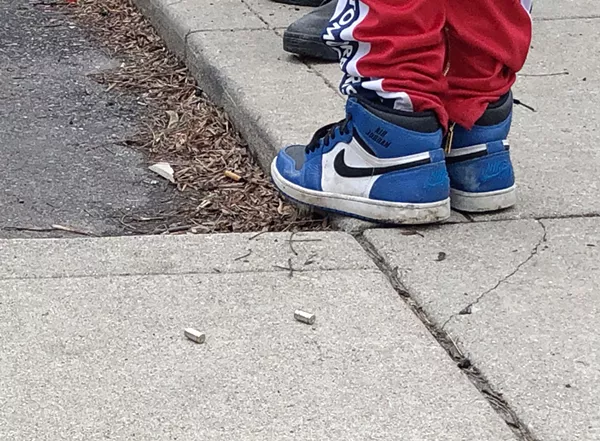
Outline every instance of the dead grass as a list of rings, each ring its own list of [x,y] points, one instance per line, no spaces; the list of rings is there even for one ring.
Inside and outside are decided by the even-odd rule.
[[[145,231],[138,219],[128,219],[124,225],[139,232],[216,232],[277,231],[327,228],[327,220],[307,216],[280,198],[266,176],[251,157],[246,144],[232,125],[227,115],[206,97],[184,65],[166,49],[162,41],[149,23],[129,0],[82,0],[69,6],[68,12],[88,29],[113,55],[122,61],[120,68],[94,76],[96,80],[105,85],[108,91],[118,91],[132,94],[148,106],[147,127],[126,143],[147,152],[149,162],[168,161],[173,167],[178,188],[184,196],[180,210],[165,217],[170,220],[159,228]],[[225,174],[230,171],[242,178],[238,182]]]

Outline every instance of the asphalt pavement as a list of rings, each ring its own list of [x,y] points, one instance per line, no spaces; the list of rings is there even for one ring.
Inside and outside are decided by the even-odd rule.
[[[54,224],[71,227],[101,235],[124,233],[119,220],[124,214],[143,213],[147,214],[169,209],[173,196],[163,183],[148,171],[143,155],[120,144],[139,129],[143,108],[132,98],[109,92],[87,76],[91,73],[98,73],[118,66],[119,61],[108,56],[85,32],[54,7],[43,2],[2,1],[0,8],[0,237],[37,237],[70,235],[69,233],[16,231],[12,228],[47,228]]]

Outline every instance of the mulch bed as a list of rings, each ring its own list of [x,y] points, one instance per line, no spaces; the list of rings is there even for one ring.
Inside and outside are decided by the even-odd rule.
[[[122,61],[120,68],[93,76],[95,80],[106,86],[108,91],[132,94],[147,106],[146,127],[133,138],[124,141],[127,145],[141,149],[147,154],[148,162],[169,162],[175,171],[176,184],[183,197],[178,211],[164,217],[170,221],[157,228],[145,229],[140,219],[127,219],[125,225],[139,233],[200,232],[291,231],[328,228],[327,219],[319,218],[282,200],[267,177],[252,158],[247,146],[225,113],[208,99],[184,65],[166,49],[165,45],[149,23],[130,0],[82,0],[68,4],[67,12],[87,28],[113,56]],[[241,176],[239,182],[229,176]]]

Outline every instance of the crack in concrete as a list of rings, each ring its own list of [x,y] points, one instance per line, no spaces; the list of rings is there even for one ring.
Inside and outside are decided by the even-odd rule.
[[[600,15],[596,14],[591,14],[593,15],[585,15],[566,17],[534,17],[533,20],[535,22],[556,21],[579,20],[590,20],[599,19]]]
[[[238,28],[224,27],[223,28],[203,29],[190,30],[186,36],[186,40],[190,35],[195,34],[223,33],[239,32],[250,31],[269,31],[269,29],[262,27],[242,27]]]
[[[476,299],[463,308],[457,313],[451,315],[442,325],[441,329],[444,330],[447,324],[459,315],[466,315],[471,314],[472,308],[483,300],[484,298],[497,289],[503,284],[513,277],[536,256],[540,253],[540,248],[547,240],[547,231],[546,227],[542,221],[538,219],[537,221],[542,229],[542,236],[533,248],[527,258],[516,266],[514,270],[502,278],[493,286],[479,295]]]
[[[272,26],[266,19],[245,0],[241,0],[241,1],[251,13],[255,15],[258,19],[266,25],[266,30],[270,30],[274,32],[277,36],[283,38],[279,31],[287,29],[285,28],[280,28]],[[308,70],[322,79],[327,87],[338,93],[338,88],[333,84],[320,72],[314,68],[312,64],[303,60],[299,60],[308,68]]]
[[[476,221],[472,215],[468,213],[464,212],[459,212],[459,214],[460,214],[464,217],[470,222],[476,222]]]
[[[539,441],[506,400],[500,392],[496,391],[485,376],[461,350],[457,344],[447,332],[437,326],[425,310],[411,295],[403,285],[398,274],[398,267],[391,268],[384,257],[378,251],[374,245],[362,234],[353,235],[379,269],[388,280],[393,288],[401,298],[418,318],[449,356],[459,369],[463,372],[484,398],[503,420],[519,441]],[[546,227],[540,222],[544,231],[543,237],[532,252],[531,258],[535,255],[546,238]]]
[[[185,34],[184,39],[183,58],[182,62],[187,66],[188,52],[188,44],[189,36],[195,32],[192,30],[190,30]]]
[[[205,268],[196,270],[176,272],[172,271],[163,271],[143,273],[144,272],[118,273],[86,274],[64,274],[32,276],[0,276],[0,285],[4,282],[23,281],[52,280],[71,279],[69,280],[89,279],[128,278],[164,277],[209,276],[224,276],[242,274],[288,274],[291,269],[282,266],[274,265],[273,268],[258,268],[243,270],[231,270],[226,267]],[[377,274],[381,273],[377,268],[356,266],[355,268],[316,268],[312,269],[298,268],[292,268],[294,274],[309,274],[317,272],[361,272]]]
[[[313,63],[302,61],[303,64],[308,67],[308,69],[319,77],[325,82],[326,86],[338,94],[339,94],[339,87],[338,87],[334,84],[324,75],[315,68]],[[340,80],[342,76],[342,74],[341,69],[340,71]],[[341,99],[345,99],[345,97],[341,96],[340,97]]]
[[[538,221],[542,220],[557,220],[580,219],[596,219],[600,218],[600,213],[582,213],[580,214],[547,215],[529,215],[525,214],[521,216],[502,218],[488,218],[484,217],[480,219],[481,215],[479,217],[471,215],[469,217],[476,223],[492,223],[509,222],[530,220],[534,220]]]
[[[266,25],[268,30],[273,30],[273,27],[261,16],[259,12],[254,9],[247,1],[243,0],[241,0],[241,1],[251,13],[255,15],[258,19]]]

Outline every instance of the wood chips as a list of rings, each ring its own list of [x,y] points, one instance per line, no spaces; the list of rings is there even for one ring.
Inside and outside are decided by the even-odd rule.
[[[113,55],[123,62],[119,68],[94,76],[95,80],[106,86],[108,91],[133,94],[148,110],[145,129],[126,142],[130,146],[141,148],[147,155],[148,163],[169,162],[175,171],[176,185],[182,193],[182,204],[176,213],[170,213],[163,218],[169,220],[159,228],[145,229],[132,219],[122,223],[137,233],[180,233],[190,231],[199,233],[261,231],[289,231],[327,228],[327,220],[311,216],[280,199],[269,180],[252,158],[245,142],[234,128],[227,115],[207,98],[185,66],[167,50],[159,36],[130,0],[82,0],[67,7],[68,13],[90,30]]]

